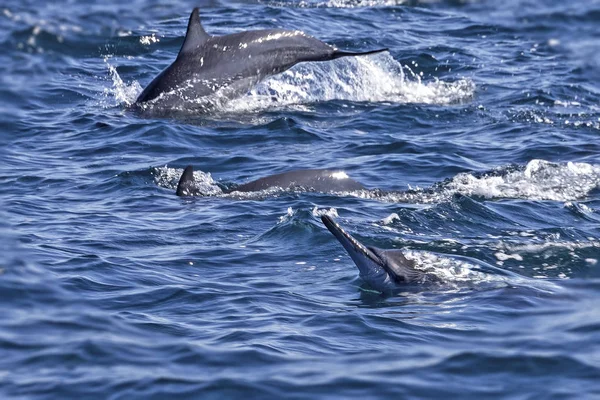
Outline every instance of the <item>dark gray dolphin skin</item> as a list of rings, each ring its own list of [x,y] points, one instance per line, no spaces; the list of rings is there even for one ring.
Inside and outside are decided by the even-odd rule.
[[[235,187],[225,191],[226,193],[235,192],[252,192],[264,190],[273,187],[279,187],[285,189],[297,187],[301,187],[307,190],[312,190],[320,192],[335,192],[361,190],[366,189],[363,185],[356,181],[350,178],[342,171],[338,170],[316,169],[310,170],[299,170],[277,174],[266,177],[244,184]],[[178,184],[176,194],[179,196],[193,196],[202,194],[198,189],[195,184],[192,166],[187,166],[184,170]]]
[[[246,91],[263,78],[280,73],[301,62],[314,61],[326,61],[348,56],[356,56],[376,53],[388,50],[384,49],[358,53],[340,51],[300,31],[271,29],[248,31],[221,36],[212,36],[206,33],[200,22],[199,11],[197,7],[191,13],[184,42],[175,61],[157,76],[143,91],[136,100],[137,105],[156,99],[167,105],[176,105],[190,99],[196,99],[210,95],[221,89],[226,97],[233,97]]]
[[[321,219],[324,224],[329,230],[339,241],[348,253],[358,268],[360,277],[365,281],[374,289],[383,292],[391,292],[407,284],[419,282],[424,279],[424,272],[414,269],[414,261],[408,260],[401,251],[397,249],[387,250],[374,247],[367,247],[361,243],[349,234],[336,222],[330,217],[322,214]]]

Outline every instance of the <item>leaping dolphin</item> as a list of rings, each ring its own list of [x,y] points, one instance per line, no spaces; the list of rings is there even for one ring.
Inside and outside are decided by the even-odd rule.
[[[362,190],[366,189],[362,184],[352,179],[342,171],[338,170],[318,169],[307,170],[299,170],[282,173],[269,176],[225,190],[225,193],[238,192],[252,192],[264,190],[273,187],[279,187],[284,189],[288,189],[296,187],[301,187],[307,190],[312,190],[320,192],[336,192]],[[193,172],[193,167],[190,165],[185,168],[180,178],[176,192],[177,196],[193,196],[202,194],[195,184]]]
[[[214,94],[219,90],[227,99],[242,94],[263,78],[280,73],[301,62],[334,60],[340,57],[366,55],[386,51],[382,49],[364,52],[343,52],[316,39],[300,31],[271,29],[248,31],[221,36],[212,36],[206,33],[200,22],[199,9],[195,7],[190,17],[184,42],[175,61],[157,76],[142,92],[136,100],[137,105],[149,101],[160,102],[161,106],[173,107]]]
[[[416,269],[414,261],[407,259],[401,250],[397,249],[393,249],[389,250],[365,246],[348,233],[336,222],[331,217],[326,215],[322,215],[321,220],[329,230],[338,240],[342,245],[350,256],[358,268],[360,277],[365,281],[374,289],[383,292],[390,292],[406,284],[418,282],[424,279],[425,273]]]

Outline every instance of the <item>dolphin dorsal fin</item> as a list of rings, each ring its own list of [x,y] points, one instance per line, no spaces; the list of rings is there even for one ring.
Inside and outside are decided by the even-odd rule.
[[[189,19],[186,35],[184,42],[180,50],[179,54],[190,52],[200,46],[207,41],[211,37],[206,32],[203,27],[200,20],[199,12],[199,8],[195,7],[192,12]]]
[[[189,196],[193,194],[192,191],[194,183],[193,167],[191,165],[187,166],[182,174],[177,187],[176,195],[181,196]]]

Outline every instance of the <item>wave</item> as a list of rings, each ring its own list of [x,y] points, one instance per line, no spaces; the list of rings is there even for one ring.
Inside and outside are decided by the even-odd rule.
[[[524,166],[506,166],[482,173],[460,173],[452,178],[426,189],[416,188],[405,192],[383,193],[376,193],[373,197],[392,202],[429,203],[437,203],[451,199],[454,195],[458,194],[489,199],[514,199],[537,200],[570,201],[584,198],[592,191],[600,187],[600,166],[595,164],[571,162],[557,163],[539,159],[533,159]]]
[[[302,63],[289,70],[260,82],[246,94],[232,100],[227,99],[226,90],[210,99],[190,99],[185,101],[190,111],[206,110],[207,100],[219,112],[241,113],[291,107],[330,101],[413,103],[442,105],[459,104],[470,100],[475,92],[475,85],[471,80],[463,79],[452,82],[438,80],[424,81],[420,75],[413,72],[408,66],[404,66],[387,53],[373,56],[346,58],[326,63]],[[119,104],[128,106],[134,103],[142,88],[137,81],[125,83],[119,75],[115,67],[110,64],[108,55],[105,60],[112,82],[112,87],[105,89],[106,96],[111,97]],[[155,106],[151,105],[146,107],[150,111]]]
[[[555,163],[545,160],[533,159],[524,166],[509,165],[482,173],[472,172],[461,173],[429,188],[410,188],[406,191],[387,192],[384,188],[339,192],[338,194],[378,200],[386,202],[426,204],[439,203],[449,201],[457,194],[488,199],[510,199],[570,201],[584,198],[600,187],[600,165],[578,162]],[[245,193],[235,192],[225,194],[220,186],[213,179],[210,174],[202,171],[195,171],[194,175],[199,191],[206,196],[227,196],[239,198],[255,199],[267,197],[285,191],[311,191],[310,188],[271,188],[262,191]],[[165,166],[154,168],[151,172],[157,185],[174,191],[183,170]]]
[[[450,82],[435,80],[427,82],[422,80],[421,76],[397,61],[388,52],[376,56],[339,59],[333,62],[318,64],[300,64],[294,68],[260,83],[245,96],[224,104],[224,111],[246,112],[270,108],[316,103],[327,101],[380,102],[388,102],[401,104],[412,103],[445,105],[462,103],[471,99],[475,91],[475,83],[466,79]]]
[[[424,4],[432,2],[432,0],[420,0],[422,1],[414,0],[334,0],[322,1],[300,0],[302,1],[290,2],[281,1],[275,2],[269,2],[270,5],[275,6],[283,6],[305,8],[348,8],[371,7],[387,7],[391,6]]]

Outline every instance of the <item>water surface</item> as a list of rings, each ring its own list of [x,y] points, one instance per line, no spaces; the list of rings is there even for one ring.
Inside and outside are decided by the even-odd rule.
[[[0,397],[11,398],[384,398],[592,398],[600,396],[600,82],[600,4],[596,1],[360,1],[158,2],[40,2],[7,0],[0,8],[0,142],[1,146]],[[204,27],[210,34],[226,34],[250,29],[281,28],[302,30],[345,51],[363,51],[387,46],[389,53],[316,64],[303,64],[259,84],[247,94],[208,114],[181,113],[159,116],[133,112],[128,107],[151,79],[174,59],[183,39],[190,10],[199,4]],[[349,256],[320,222],[321,213],[329,213],[366,245],[400,249],[446,278],[445,285],[406,289],[385,298],[363,284]],[[275,189],[251,194],[222,194],[221,189],[279,172],[311,168],[340,168],[369,190],[341,193]],[[207,194],[193,199],[174,196],[177,178],[189,163]]]

